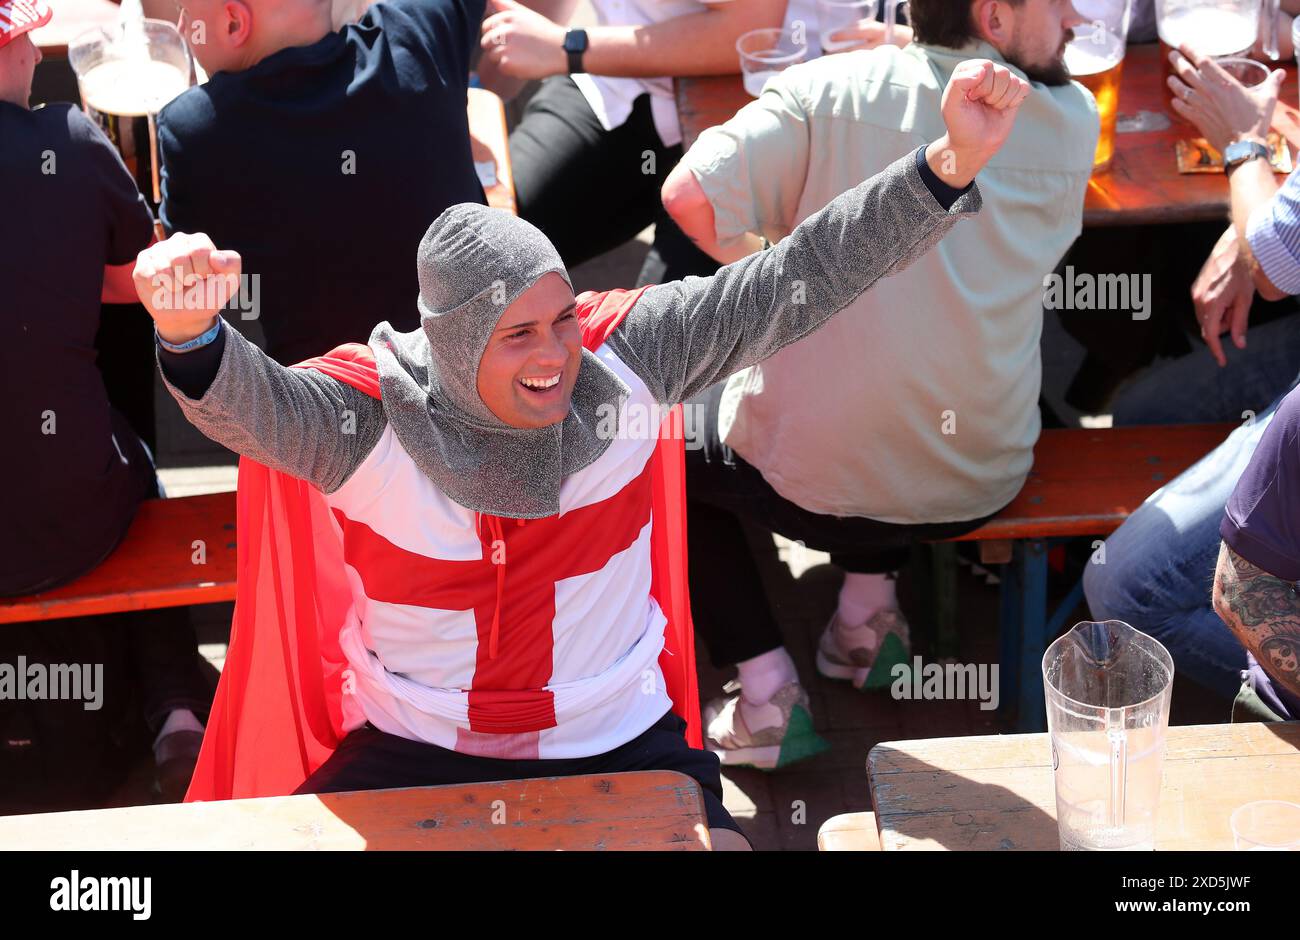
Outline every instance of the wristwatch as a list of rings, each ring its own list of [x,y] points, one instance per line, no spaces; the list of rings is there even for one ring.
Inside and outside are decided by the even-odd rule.
[[[586,31],[582,29],[569,29],[565,35],[563,46],[568,58],[568,73],[572,74],[584,72],[582,57],[588,47],[588,37]]]
[[[1253,140],[1238,140],[1229,144],[1225,149],[1223,155],[1225,173],[1229,173],[1241,165],[1251,160],[1259,158],[1268,161],[1269,157],[1269,150],[1264,144]]]

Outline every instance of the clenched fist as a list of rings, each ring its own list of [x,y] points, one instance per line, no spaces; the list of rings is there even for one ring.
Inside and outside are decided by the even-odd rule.
[[[986,60],[969,60],[959,64],[950,78],[942,99],[941,109],[947,132],[946,137],[930,145],[926,156],[932,167],[949,185],[962,189],[972,181],[987,162],[1004,144],[1014,125],[1020,106],[1032,91],[1032,86],[1005,66]]]
[[[159,336],[168,343],[183,344],[207,331],[230,299],[239,293],[241,259],[237,252],[217,250],[208,235],[178,233],[141,251],[133,273],[133,281],[140,300],[153,318]]]

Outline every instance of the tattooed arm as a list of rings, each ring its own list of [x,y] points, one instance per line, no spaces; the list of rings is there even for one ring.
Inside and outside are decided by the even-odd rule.
[[[1216,570],[1213,592],[1213,605],[1227,626],[1273,680],[1293,694],[1300,696],[1300,595],[1293,583],[1273,576],[1240,556],[1226,544],[1222,544]]]

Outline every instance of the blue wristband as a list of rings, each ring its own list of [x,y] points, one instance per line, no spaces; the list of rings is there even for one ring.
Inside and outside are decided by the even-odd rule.
[[[170,352],[177,353],[185,353],[210,344],[215,340],[219,333],[223,324],[222,318],[218,317],[215,325],[201,335],[182,344],[174,345],[164,340],[159,336],[155,326],[155,339],[160,347]]]

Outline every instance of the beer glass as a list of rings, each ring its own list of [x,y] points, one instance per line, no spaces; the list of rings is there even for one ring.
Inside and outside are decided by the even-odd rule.
[[[1173,73],[1168,54],[1184,44],[1201,55],[1217,59],[1244,56],[1260,41],[1267,56],[1275,62],[1279,57],[1277,28],[1280,0],[1156,0],[1155,8],[1162,64],[1162,79],[1165,85],[1167,111],[1177,119],[1182,120],[1169,106],[1172,96],[1167,80]]]
[[[1066,48],[1065,61],[1072,77],[1090,90],[1096,99],[1101,124],[1100,135],[1094,158],[1094,170],[1106,169],[1113,157],[1121,79],[1128,31],[1132,12],[1132,0],[1074,0],[1074,5],[1080,16],[1088,17],[1088,23],[1075,27],[1073,39]]]
[[[1174,667],[1170,655],[1160,643],[1120,621],[1082,622],[1047,647],[1042,666],[1056,789],[1056,805],[1061,850],[1153,849]]]
[[[807,45],[795,42],[791,29],[781,28],[760,28],[741,35],[735,44],[740,60],[743,86],[750,95],[758,98],[767,80],[788,67],[804,60],[807,53]]]
[[[1258,87],[1267,81],[1271,73],[1268,67],[1252,59],[1236,57],[1229,57],[1216,60],[1219,66],[1229,75],[1245,87],[1250,88]]]
[[[1300,804],[1276,800],[1264,800],[1249,803],[1237,808],[1230,817],[1230,823],[1234,838],[1234,845],[1237,851],[1300,851]]]
[[[156,212],[161,201],[156,115],[164,106],[188,87],[191,73],[190,54],[182,36],[173,24],[160,19],[126,20],[110,26],[96,27],[81,34],[69,44],[68,57],[77,79],[85,113],[100,126],[118,150],[137,185]]]
[[[823,54],[831,54],[859,48],[863,41],[854,28],[862,20],[873,21],[877,20],[877,0],[818,0],[817,6],[819,31],[818,36]],[[884,44],[892,43],[897,22],[899,8],[905,6],[908,0],[883,0],[885,32]]]

